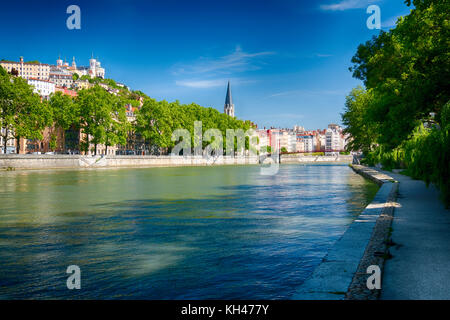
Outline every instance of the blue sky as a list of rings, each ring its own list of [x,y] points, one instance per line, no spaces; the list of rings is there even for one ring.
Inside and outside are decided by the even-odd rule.
[[[236,117],[255,121],[259,126],[292,127],[297,124],[310,129],[323,128],[333,122],[340,123],[340,114],[343,110],[346,94],[360,82],[352,78],[348,68],[358,45],[380,32],[366,28],[366,8],[371,4],[377,4],[381,10],[382,29],[386,30],[393,26],[398,16],[408,14],[410,9],[400,0],[217,0],[168,0],[132,1],[128,0],[84,1],[66,1],[3,1],[0,13],[0,59],[18,60],[21,55],[26,60],[34,60],[54,64],[59,55],[69,61],[75,56],[78,65],[87,65],[92,52],[98,57],[106,71],[106,77],[125,83],[134,89],[141,90],[156,99],[187,103],[194,102],[223,111],[227,80],[231,81]],[[67,8],[72,3],[81,8],[81,30],[70,30],[66,28]]]

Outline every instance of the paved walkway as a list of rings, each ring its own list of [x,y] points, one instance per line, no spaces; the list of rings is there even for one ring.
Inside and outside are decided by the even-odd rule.
[[[394,258],[386,261],[382,283],[381,299],[450,299],[450,211],[446,210],[439,198],[439,193],[433,185],[427,188],[424,182],[415,180],[399,174],[388,174],[400,182],[398,202],[401,206],[395,209],[394,218],[392,226],[393,230],[392,239],[397,245],[389,249]]]

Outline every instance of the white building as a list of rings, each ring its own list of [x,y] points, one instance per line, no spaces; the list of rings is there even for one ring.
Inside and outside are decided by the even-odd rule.
[[[50,70],[50,74],[49,79],[51,82],[55,83],[56,86],[65,87],[69,88],[73,86],[74,81],[73,80],[72,73],[68,71],[65,67],[52,66]],[[59,59],[58,62],[59,64]]]
[[[295,125],[293,129],[295,133],[296,132],[304,132],[305,130],[306,129],[302,126]]]
[[[287,148],[288,152],[294,152],[296,151],[297,143],[297,137],[295,133],[296,132],[288,132],[288,144]]]
[[[7,144],[6,150],[6,154],[15,153],[16,153],[15,140],[16,139],[13,139],[12,133],[8,133],[8,137],[11,139],[8,139]],[[6,133],[4,128],[1,128],[0,145],[0,154],[4,154],[4,141],[3,136]]]
[[[101,63],[95,59],[93,58],[92,57],[89,61],[90,65],[89,66],[89,75],[93,78],[97,77],[102,78],[106,77],[105,76],[105,69],[101,67]]]
[[[343,150],[343,145],[344,145],[343,141],[342,128],[339,126],[331,123],[326,131],[326,139],[325,152],[328,154],[333,154]]]
[[[316,137],[313,133],[307,132],[303,132],[305,133],[297,134],[297,140],[300,144],[304,144],[300,147],[301,151],[299,150],[297,151],[302,152],[312,152],[316,151]]]
[[[74,56],[71,64],[69,67],[69,63],[64,61],[60,58],[57,59],[56,68],[61,71],[72,74],[76,74],[80,77],[87,75],[93,78],[97,77],[101,78],[105,78],[105,69],[101,67],[101,62],[96,59],[92,57],[89,61],[89,67],[81,66],[77,66]]]
[[[41,97],[48,98],[51,94],[55,92],[55,83],[52,82],[47,80],[43,80],[32,78],[28,80],[28,84],[32,85],[34,88],[33,93],[38,93]]]

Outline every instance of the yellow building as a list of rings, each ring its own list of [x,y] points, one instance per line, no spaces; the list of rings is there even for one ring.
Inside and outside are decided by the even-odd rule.
[[[76,80],[74,84],[75,86],[78,90],[87,89],[94,87],[95,85],[86,80]]]
[[[17,72],[17,75],[23,78],[28,79],[33,78],[41,80],[49,80],[50,70],[50,65],[46,64],[42,64],[37,62],[32,62],[28,63],[24,62],[23,57],[20,57],[20,62],[6,61],[0,61],[0,66],[4,68],[8,73],[13,73]]]

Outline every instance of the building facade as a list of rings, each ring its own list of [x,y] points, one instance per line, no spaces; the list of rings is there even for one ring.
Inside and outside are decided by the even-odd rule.
[[[24,62],[23,57],[20,57],[20,62],[6,61],[0,61],[0,66],[4,68],[7,72],[11,74],[15,74],[25,79],[33,78],[43,80],[49,80],[50,66],[47,64],[43,64],[36,62]]]
[[[325,152],[329,154],[331,153],[331,154],[342,151],[344,150],[343,139],[342,128],[339,126],[335,124],[330,124],[327,129],[326,132],[326,139]]]
[[[70,88],[73,86],[74,82],[72,74],[65,68],[61,68],[53,66],[52,66],[50,70],[50,73],[49,80],[53,82],[56,86]]]
[[[33,92],[38,94],[42,97],[48,99],[51,94],[55,92],[55,83],[52,82],[48,80],[42,80],[34,78],[30,78],[29,80],[28,78],[28,84],[32,85],[34,87]]]

